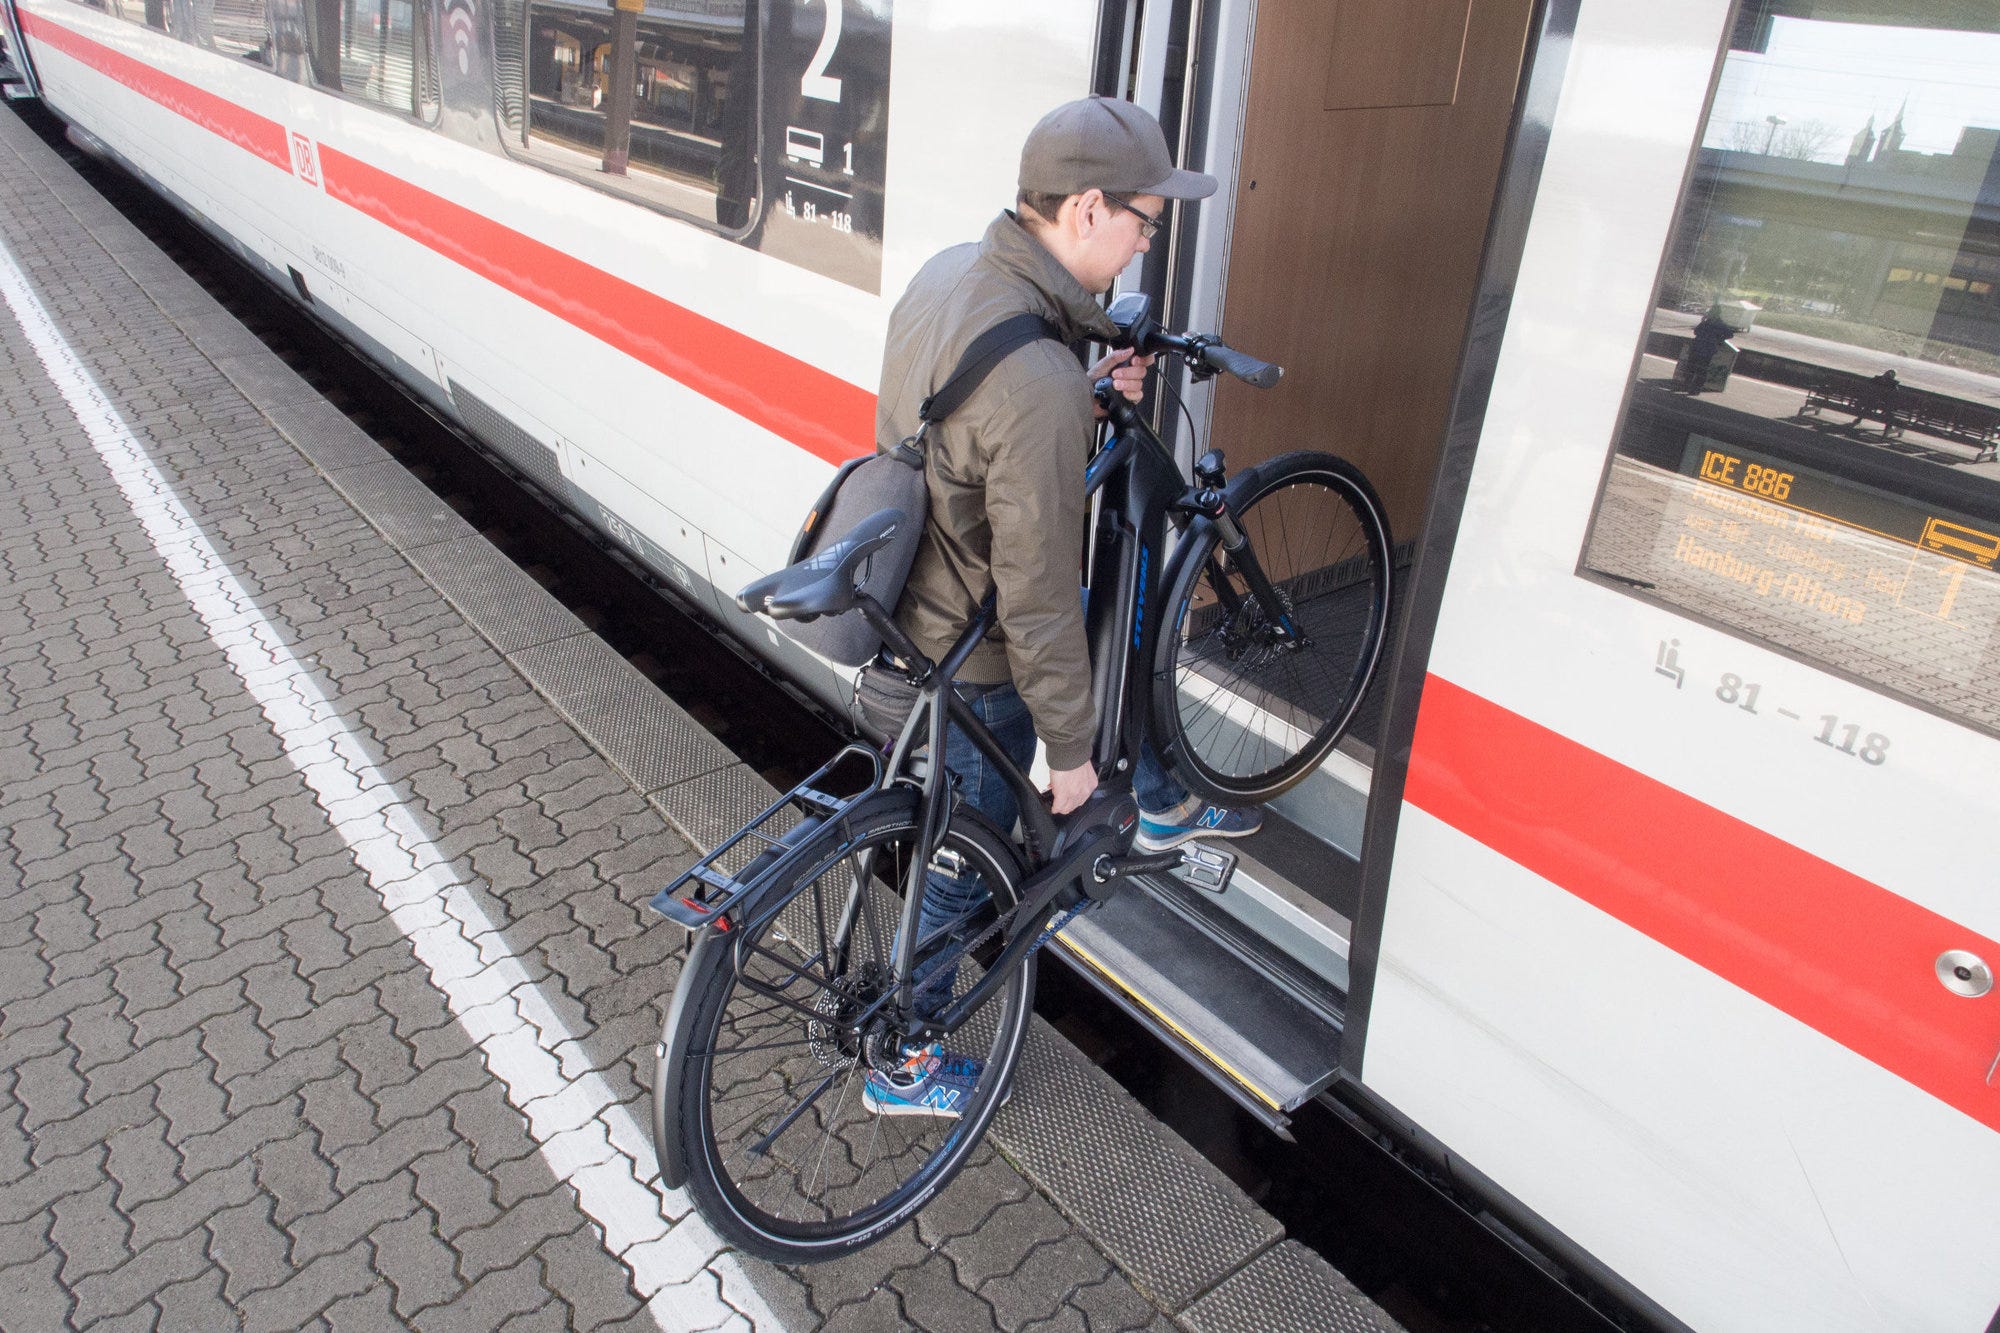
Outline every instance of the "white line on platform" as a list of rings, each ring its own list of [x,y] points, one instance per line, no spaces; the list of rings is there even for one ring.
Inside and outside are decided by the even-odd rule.
[[[482,1048],[489,1071],[504,1084],[554,1176],[574,1187],[581,1210],[602,1229],[605,1248],[628,1267],[633,1285],[663,1329],[710,1329],[740,1313],[758,1329],[783,1327],[682,1191],[657,1191],[648,1135],[598,1071],[564,1072],[582,1047],[506,947],[502,936],[341,719],[338,711],[235,578],[54,323],[6,247],[0,244],[0,287],[20,326],[211,636],[258,702],[281,743],[462,1026]],[[727,1304],[714,1283],[695,1284],[703,1269],[731,1278]]]

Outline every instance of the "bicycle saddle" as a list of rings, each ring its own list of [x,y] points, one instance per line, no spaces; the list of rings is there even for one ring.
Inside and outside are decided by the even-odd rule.
[[[906,515],[899,509],[884,509],[865,518],[845,537],[805,560],[749,583],[736,594],[737,604],[747,612],[768,614],[772,619],[810,621],[822,615],[836,615],[857,607],[867,560],[893,540]]]

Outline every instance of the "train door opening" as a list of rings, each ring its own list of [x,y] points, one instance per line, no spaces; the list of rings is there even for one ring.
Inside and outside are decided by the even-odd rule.
[[[1325,448],[1359,465],[1382,497],[1398,544],[1408,550],[1426,516],[1519,75],[1533,0],[1259,0],[1235,180],[1229,255],[1222,304],[1224,338],[1287,366],[1282,392],[1263,393],[1233,382],[1217,386],[1212,426],[1238,468],[1292,448]],[[1379,701],[1358,720],[1358,739],[1372,746],[1379,727]]]
[[[1155,293],[1175,326],[1218,330],[1231,345],[1285,366],[1284,381],[1266,392],[1224,379],[1162,395],[1161,426],[1171,431],[1177,396],[1191,409],[1195,451],[1221,446],[1233,476],[1295,449],[1324,450],[1355,463],[1381,493],[1399,553],[1412,550],[1433,486],[1535,0],[1182,0],[1106,5],[1097,88],[1155,107],[1181,159],[1219,176],[1222,190],[1197,210],[1185,210],[1128,279]],[[1166,877],[1071,924],[1059,946],[1115,999],[1273,1128],[1337,1077],[1351,938],[1359,907],[1362,834],[1395,628],[1393,623],[1370,696],[1340,747],[1316,773],[1268,805],[1263,833],[1225,848],[1238,859],[1218,876]],[[1349,535],[1329,533],[1322,568],[1283,571],[1291,588],[1335,589]],[[1248,700],[1252,717],[1283,716],[1282,705]],[[1355,521],[1328,507],[1335,527]]]
[[[1183,43],[1193,70],[1177,98],[1182,107],[1205,106],[1206,118],[1176,111],[1173,80],[1162,80],[1163,116],[1183,115],[1180,144],[1223,180],[1222,192],[1202,213],[1191,245],[1175,238],[1176,254],[1148,256],[1188,321],[1219,329],[1229,343],[1286,366],[1285,379],[1272,391],[1223,378],[1190,399],[1210,418],[1203,438],[1226,449],[1232,474],[1299,448],[1328,451],[1357,465],[1381,496],[1395,541],[1398,593],[1407,590],[1410,558],[1428,511],[1528,41],[1535,0],[1258,0],[1254,7],[1213,0],[1191,6]],[[1375,745],[1381,733],[1397,627],[1368,697],[1327,769],[1273,805],[1283,824],[1342,855],[1291,861],[1313,897],[1351,921]]]

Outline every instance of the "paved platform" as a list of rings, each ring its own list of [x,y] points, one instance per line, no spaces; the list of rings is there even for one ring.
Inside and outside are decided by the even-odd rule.
[[[659,1189],[644,1132],[653,1047],[682,937],[641,904],[766,793],[762,782],[291,372],[97,196],[11,113],[0,113],[0,477],[0,1193],[0,1327],[14,1333],[67,1329],[998,1329],[1389,1330],[1390,1321],[1045,1026],[1036,1029],[1014,1099],[970,1170],[913,1223],[858,1258],[781,1271],[723,1248],[680,1194]]]

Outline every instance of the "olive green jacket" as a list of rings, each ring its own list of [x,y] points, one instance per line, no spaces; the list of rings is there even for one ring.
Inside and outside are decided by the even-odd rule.
[[[1085,522],[1084,472],[1095,421],[1089,382],[1074,354],[1044,338],[1010,353],[951,418],[931,428],[925,439],[930,516],[897,612],[897,620],[924,652],[936,659],[950,647],[990,590],[997,592],[998,623],[958,676],[971,684],[1013,681],[1026,702],[1053,769],[1071,769],[1089,760],[1094,727],[1089,661],[1079,589]],[[973,339],[1011,315],[1028,311],[1050,320],[1068,342],[1107,338],[1115,332],[1095,298],[1009,213],[999,215],[979,243],[953,247],[932,258],[914,278],[890,318],[876,421],[877,450],[887,450],[916,432],[920,403],[943,383]]]

